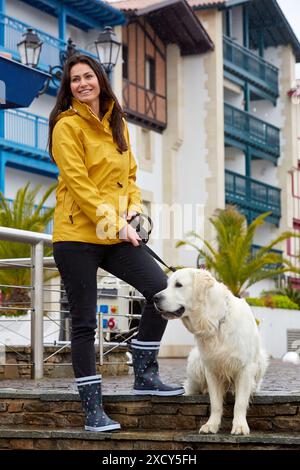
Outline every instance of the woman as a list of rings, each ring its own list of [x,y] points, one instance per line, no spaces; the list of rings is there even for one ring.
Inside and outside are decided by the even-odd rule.
[[[76,380],[86,417],[85,430],[106,431],[120,428],[119,424],[109,418],[102,409],[101,378],[96,372],[94,341],[96,324],[97,286],[97,269],[100,267],[135,287],[145,296],[146,302],[136,339],[132,341],[133,364],[135,376],[134,394],[177,395],[184,393],[183,387],[163,384],[159,377],[157,358],[161,338],[167,323],[160,315],[156,314],[152,299],[155,294],[166,287],[167,282],[166,275],[139,243],[140,239],[136,231],[126,222],[135,214],[141,211],[141,195],[136,183],[136,164],[130,148],[128,130],[122,109],[113,93],[108,80],[100,65],[89,56],[75,54],[66,63],[56,104],[50,115],[49,130],[49,150],[60,171],[56,196],[53,238],[54,257],[68,296],[72,321],[72,361]]]

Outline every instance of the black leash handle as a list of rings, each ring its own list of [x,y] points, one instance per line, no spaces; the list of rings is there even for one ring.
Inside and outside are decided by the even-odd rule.
[[[144,247],[148,253],[160,263],[162,264],[171,271],[174,272],[176,271],[176,268],[168,265],[150,248],[146,245],[148,241],[153,228],[153,222],[151,218],[147,215],[142,213],[138,213],[131,217],[131,219],[127,222],[133,226],[139,235],[141,239],[140,246]],[[149,223],[150,228],[147,231],[143,226],[143,219]]]
[[[148,242],[150,235],[153,229],[153,222],[151,218],[147,215],[142,213],[137,213],[131,217],[127,222],[129,224],[134,228],[142,240],[145,244]],[[147,221],[149,225],[149,227],[147,230],[143,225],[143,221]]]

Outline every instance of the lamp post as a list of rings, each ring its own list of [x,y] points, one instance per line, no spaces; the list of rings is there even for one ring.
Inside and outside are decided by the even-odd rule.
[[[95,42],[98,58],[110,80],[112,69],[116,65],[118,58],[121,44],[117,39],[116,35],[110,26],[106,26],[100,34]],[[24,35],[23,33],[24,39],[17,44],[22,64],[35,68],[37,67],[39,60],[43,44],[38,35],[29,27]],[[60,51],[59,57],[60,61],[60,65],[50,66],[49,71],[50,76],[44,87],[39,93],[40,95],[46,92],[51,81],[55,87],[58,88],[61,78],[65,61],[72,55],[77,52],[76,46],[73,42],[71,38],[69,38],[67,44],[66,51]]]
[[[116,35],[110,26],[106,26],[103,31],[99,34],[98,38],[95,42],[95,44],[99,60],[106,72],[109,77],[113,68],[116,64],[118,59],[121,43],[117,39]]]
[[[40,39],[37,33],[33,32],[32,28],[28,28],[26,33],[22,35],[25,37],[22,41],[17,44],[22,64],[35,68],[38,64],[43,43]],[[67,43],[67,47],[65,51],[60,51],[59,57],[60,61],[60,65],[50,66],[49,71],[50,77],[46,82],[42,90],[40,90],[39,95],[46,93],[51,81],[55,87],[58,88],[62,75],[63,70],[63,66],[66,60],[72,55],[77,52],[76,47],[71,38],[69,38]]]
[[[29,67],[35,68],[38,63],[41,51],[43,42],[42,42],[37,34],[33,32],[32,28],[28,28],[26,33],[23,34],[24,39],[17,44],[18,49],[20,54],[21,62],[24,65],[31,66]]]
[[[60,52],[60,61],[62,68],[66,60],[74,54],[78,52],[74,43],[70,37],[67,42],[67,45],[66,50]]]

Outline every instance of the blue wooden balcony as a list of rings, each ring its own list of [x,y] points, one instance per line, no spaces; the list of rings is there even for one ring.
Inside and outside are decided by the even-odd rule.
[[[45,232],[47,234],[51,234],[52,236],[53,228],[53,219],[52,219],[47,226]],[[5,198],[5,200],[8,205],[11,210],[13,207],[14,200],[13,199]],[[46,206],[43,206],[41,210],[41,215],[43,215],[46,210],[50,208]],[[37,206],[33,207],[36,208]]]
[[[48,127],[48,121],[46,118],[21,110],[2,110],[0,113],[3,124],[2,133],[0,130],[0,148],[8,150],[12,150],[17,153],[34,157],[41,160],[50,161],[49,155],[47,151]]]
[[[272,211],[271,215],[265,220],[278,226],[280,221],[281,213],[280,189],[253,179],[252,179],[225,169],[225,195],[226,203],[230,204],[237,205],[239,209],[247,218],[248,222],[250,222],[259,215],[265,212]]]
[[[246,145],[250,145],[253,149],[253,155],[257,157],[269,160],[276,164],[280,154],[280,129],[262,120],[255,117],[248,112],[236,108],[229,104],[225,103],[224,106],[224,117],[225,143],[228,145],[237,146],[243,149]]]
[[[1,50],[11,53],[14,59],[19,60],[19,55],[17,47],[17,43],[23,39],[22,36],[27,30],[27,28],[32,28],[40,37],[43,42],[42,50],[39,62],[38,68],[47,72],[49,71],[49,67],[60,65],[60,53],[66,50],[67,43],[38,29],[33,26],[6,15],[0,13],[0,26],[2,33],[0,36],[0,42]],[[98,58],[90,52],[85,50],[81,50],[82,52],[95,58]]]
[[[224,35],[223,42],[224,70],[231,74],[245,80],[256,87],[262,90],[270,99],[275,100],[279,96],[278,75],[278,68],[268,62],[255,54],[248,49],[238,44]]]
[[[281,267],[282,267],[282,262],[278,262],[280,263],[274,263],[266,265],[264,269],[268,270],[273,269],[277,269]],[[254,257],[263,246],[252,244],[251,249],[251,255]],[[284,257],[283,256],[283,251],[281,250],[275,249],[272,249],[268,250],[268,253],[279,255],[280,258]]]
[[[52,161],[47,151],[48,127],[48,119],[19,109],[0,110],[0,147],[2,154],[3,164],[7,164],[14,167],[56,178],[58,171],[57,167]]]

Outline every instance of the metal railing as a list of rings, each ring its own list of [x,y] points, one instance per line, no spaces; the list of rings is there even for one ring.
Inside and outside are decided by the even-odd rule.
[[[272,248],[267,252],[278,256],[281,260],[276,263],[271,263],[267,265],[264,266],[265,271],[266,270],[275,269],[281,268],[283,264],[282,265],[283,251],[281,250]],[[256,256],[259,251],[260,250],[265,247],[260,245],[252,244],[251,247],[251,254],[254,258]]]
[[[227,203],[236,204],[240,207],[245,209],[254,211],[257,215],[265,212],[272,211],[272,213],[268,220],[273,223],[277,223],[281,215],[281,203],[280,199],[281,189],[272,186],[225,169],[225,189],[226,201]]]
[[[264,121],[253,116],[248,112],[239,109],[225,102],[224,107],[224,113],[225,133],[241,141],[259,148],[266,152],[276,156],[278,158],[280,155],[280,130],[276,127]]]
[[[224,68],[239,75],[260,87],[269,90],[274,97],[279,96],[278,79],[278,75],[279,73],[278,68],[252,52],[248,49],[238,44],[227,36],[223,36]]]
[[[47,150],[48,130],[49,128],[48,119],[22,110],[3,110],[4,116],[4,126],[3,133],[0,137],[5,139],[6,144],[11,143],[18,146],[25,151],[30,151],[34,153],[39,153],[45,159],[51,161]]]
[[[44,270],[58,273],[53,257],[44,257],[44,245],[52,246],[52,237],[49,235],[4,227],[0,227],[0,240],[27,244],[31,245],[31,258],[0,259],[0,270],[9,269],[22,269],[26,268],[31,270],[31,285],[8,285],[0,284],[0,289],[16,289],[30,293],[30,302],[4,302],[0,298],[0,313],[8,311],[13,312],[19,311],[30,314],[31,330],[30,340],[31,348],[31,377],[35,379],[42,379],[44,372],[44,366],[50,358],[59,353],[71,343],[68,336],[69,329],[64,327],[66,334],[63,341],[57,340],[52,344],[59,348],[48,357],[44,358],[44,319],[46,313],[47,319],[58,327],[60,333],[62,329],[62,322],[69,313],[67,302],[62,300],[64,296],[66,300],[65,291],[58,282],[47,287],[44,283]],[[114,299],[118,298],[126,299],[126,308],[113,314],[114,319],[122,317],[126,319],[125,331],[110,329],[107,325],[109,317],[108,312],[104,312],[101,308],[97,312],[98,330],[99,364],[103,365],[105,356],[116,349],[122,347],[127,349],[129,340],[137,334],[137,326],[132,328],[131,321],[140,318],[140,314],[135,314],[133,310],[133,301],[140,302],[144,300],[142,296],[136,294],[134,289],[123,283],[129,289],[125,292],[112,295]],[[110,278],[115,282],[116,278],[102,270],[98,274],[98,278]],[[105,297],[104,303],[109,303],[109,294],[101,292],[99,296],[103,302],[103,294]],[[55,295],[60,299],[45,301],[44,293],[51,296]],[[121,363],[109,361],[109,365]],[[9,333],[10,326],[6,324],[6,329]],[[50,315],[60,314],[59,318]],[[6,321],[12,321],[9,316]],[[71,365],[64,362],[62,365]],[[19,321],[23,321],[21,316]],[[29,339],[25,337],[21,339]]]
[[[48,72],[50,66],[56,66],[60,64],[60,53],[66,50],[67,43],[37,28],[7,15],[0,13],[0,22],[4,31],[4,43],[0,45],[6,51],[12,54],[15,59],[19,59],[19,55],[17,45],[22,39],[22,35],[26,32],[28,28],[32,28],[39,36],[43,42],[43,44],[39,64],[39,68]],[[92,54],[90,51],[82,50],[84,53],[96,58],[96,55]]]
[[[43,378],[43,317],[44,303],[43,280],[43,267],[44,245],[52,245],[52,238],[50,235],[40,234],[33,232],[4,227],[0,227],[0,240],[25,243],[31,245],[31,286],[24,287],[31,289],[31,337],[32,359],[33,364],[32,371],[33,378],[38,379]],[[0,266],[4,267],[5,263],[0,262]]]

